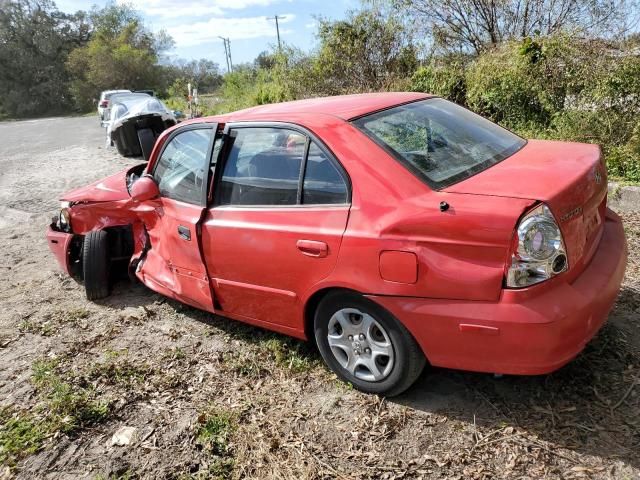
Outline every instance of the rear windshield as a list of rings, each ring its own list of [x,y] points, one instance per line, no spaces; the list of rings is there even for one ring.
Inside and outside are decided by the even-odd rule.
[[[525,145],[526,141],[507,130],[479,116],[464,108],[443,99],[435,98],[402,105],[357,119],[353,123],[366,134],[389,152],[428,184],[431,188],[440,189],[463,180],[507,158]]]

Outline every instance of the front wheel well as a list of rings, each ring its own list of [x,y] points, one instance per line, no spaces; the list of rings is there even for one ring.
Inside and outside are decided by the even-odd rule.
[[[128,261],[134,253],[134,242],[132,229],[132,225],[122,225],[120,226],[112,226],[104,229],[108,234],[111,260],[114,261],[124,260]]]
[[[107,227],[103,229],[107,234],[108,250],[109,261],[115,264],[113,270],[117,272],[127,265],[134,251],[134,242],[132,229],[132,225],[120,225]],[[71,267],[76,278],[83,279],[83,257],[84,243],[86,236],[91,232],[87,232],[83,235],[76,235],[72,244],[70,252],[70,257]]]

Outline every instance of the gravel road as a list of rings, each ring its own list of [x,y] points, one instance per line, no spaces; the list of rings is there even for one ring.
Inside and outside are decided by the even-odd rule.
[[[133,162],[118,156],[114,150],[104,148],[105,134],[96,117],[75,117],[73,118],[53,118],[14,122],[0,122],[0,226],[8,226],[17,222],[43,221],[36,215],[55,212],[58,205],[58,195],[74,187],[80,186],[114,172]]]
[[[640,246],[640,213],[626,213],[624,217],[630,248],[630,261],[621,295],[606,327],[579,358],[553,375],[538,377],[500,377],[435,369],[425,372],[415,387],[399,398],[388,400],[350,390],[322,366],[318,354],[305,343],[212,316],[162,298],[138,284],[118,282],[111,297],[95,304],[84,299],[83,287],[61,273],[43,238],[49,218],[58,211],[58,195],[135,163],[104,147],[104,132],[95,116],[0,123],[0,464],[0,478],[320,478],[640,478]]]

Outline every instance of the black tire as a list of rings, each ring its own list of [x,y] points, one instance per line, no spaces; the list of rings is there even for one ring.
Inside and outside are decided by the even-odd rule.
[[[418,344],[409,332],[396,318],[383,308],[374,302],[354,293],[337,291],[330,293],[322,299],[316,310],[314,320],[314,330],[316,342],[323,358],[327,365],[344,381],[350,383],[356,388],[364,392],[384,395],[389,397],[399,395],[411,386],[419,376],[425,367],[426,359]],[[392,346],[394,357],[391,369],[387,376],[379,381],[368,381],[357,377],[341,365],[332,351],[328,341],[328,331],[330,320],[336,312],[345,308],[356,309],[371,316],[386,332]]]
[[[112,134],[112,140],[113,144],[115,144],[117,150],[120,155],[125,157],[129,155],[129,151],[127,150],[120,137],[120,135],[116,135],[115,138]]]
[[[106,230],[97,230],[88,233],[84,238],[83,251],[83,272],[86,295],[89,300],[94,300],[106,297],[109,293],[109,274],[110,266],[108,234]]]
[[[155,136],[151,128],[145,128],[137,131],[137,135],[139,140],[143,158],[146,160],[148,160],[150,156],[156,140]]]

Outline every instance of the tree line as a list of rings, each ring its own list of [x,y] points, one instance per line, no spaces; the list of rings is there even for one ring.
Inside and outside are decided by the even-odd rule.
[[[103,8],[69,14],[59,11],[51,0],[0,0],[0,117],[27,117],[90,110],[101,90],[126,88],[133,89],[152,89],[164,94],[178,79],[187,78],[210,90],[217,88],[221,81],[218,65],[210,60],[203,59],[198,61],[170,60],[165,55],[173,46],[173,40],[163,31],[154,33],[146,28],[139,14],[129,6],[112,3]]]

